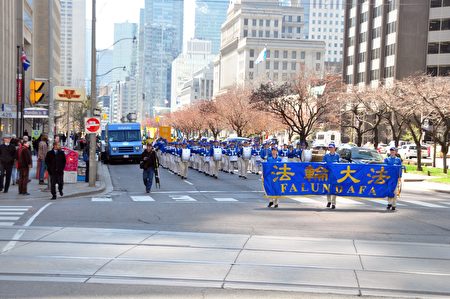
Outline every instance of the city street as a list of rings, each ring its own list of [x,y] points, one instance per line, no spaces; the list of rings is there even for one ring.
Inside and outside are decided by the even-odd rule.
[[[112,183],[104,193],[85,197],[64,199],[53,202],[46,200],[1,201],[1,220],[16,219],[14,225],[1,230],[0,280],[62,282],[108,284],[172,285],[182,287],[203,287],[237,289],[300,291],[354,295],[428,294],[433,295],[450,294],[448,283],[450,264],[450,198],[449,193],[422,191],[420,182],[405,182],[401,201],[396,212],[386,212],[384,201],[352,198],[338,198],[337,210],[326,210],[324,197],[302,197],[282,199],[278,209],[269,209],[263,195],[260,176],[249,174],[247,181],[231,174],[219,173],[218,180],[189,169],[187,181],[161,168],[161,188],[145,194],[138,165],[133,164],[108,165]]]

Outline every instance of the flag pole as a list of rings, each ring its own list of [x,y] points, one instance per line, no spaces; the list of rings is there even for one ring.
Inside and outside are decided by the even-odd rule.
[[[19,133],[21,134],[16,137],[22,136],[25,128],[24,127],[24,116],[25,98],[25,72],[24,67],[22,62],[21,66],[22,76],[22,83],[21,102],[21,129]],[[23,47],[22,46],[22,51],[24,51]]]
[[[21,60],[20,53],[20,46],[17,46],[17,56],[16,85],[16,134],[18,138],[19,136],[20,127],[19,124],[19,118],[20,104],[21,97],[20,93],[21,89],[21,84],[20,61]]]

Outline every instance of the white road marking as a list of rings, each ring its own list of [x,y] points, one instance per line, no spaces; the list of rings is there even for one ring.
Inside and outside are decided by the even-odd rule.
[[[29,208],[15,208],[17,209],[13,208],[0,208],[0,212],[4,212],[8,211],[15,212],[21,211],[25,212],[28,211]]]
[[[192,190],[190,191],[155,191],[151,193],[156,194],[174,194],[197,193],[230,193],[230,191],[213,191],[215,190],[208,191]],[[241,191],[237,192],[232,192],[238,194],[247,193],[264,193],[264,191]]]
[[[20,217],[10,216],[0,216],[0,221],[16,221],[20,219]]]
[[[26,212],[0,212],[0,216],[13,216],[22,215]]]
[[[364,205],[364,203],[354,200],[342,197],[337,197],[336,201],[338,204],[351,205]]]
[[[427,202],[415,200],[406,200],[402,201],[405,202],[415,204],[421,206],[433,208],[448,208],[450,207],[435,204]]]
[[[0,226],[13,226],[14,224],[14,222],[0,222]]]
[[[28,209],[33,207],[31,206],[0,206],[0,208],[10,208],[21,209],[26,208]]]
[[[318,204],[322,203],[320,201],[305,197],[291,197],[289,198],[300,203],[307,204]]]
[[[186,180],[183,180],[184,182],[190,185],[194,185],[194,184]]]
[[[178,202],[194,202],[197,201],[193,198],[189,196],[185,195],[169,195],[170,197]]]
[[[215,200],[219,202],[236,202],[239,201],[233,198],[212,198]]]
[[[131,199],[136,202],[143,202],[150,201],[154,201],[154,199],[150,196],[131,196]]]
[[[106,197],[102,197],[104,198],[100,197],[96,198],[95,197],[90,200],[93,202],[111,202],[112,200],[112,198]]]
[[[378,204],[386,206],[388,203],[388,201],[384,199],[362,199],[365,200]],[[400,203],[396,203],[396,206],[405,206],[405,204]]]

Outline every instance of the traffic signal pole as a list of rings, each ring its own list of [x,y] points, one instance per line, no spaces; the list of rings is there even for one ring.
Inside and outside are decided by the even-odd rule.
[[[96,0],[92,0],[92,24],[91,47],[91,99],[90,116],[93,116],[96,105]],[[91,133],[89,137],[89,187],[95,187],[97,172],[96,147],[96,134]]]

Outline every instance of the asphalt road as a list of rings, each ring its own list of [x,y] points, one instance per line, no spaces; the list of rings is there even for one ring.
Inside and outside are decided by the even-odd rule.
[[[43,211],[33,222],[32,226],[89,227],[223,233],[232,233],[311,237],[329,237],[358,239],[444,243],[450,243],[450,194],[431,192],[425,193],[419,190],[409,190],[413,183],[404,183],[401,205],[396,212],[387,212],[383,203],[338,197],[336,210],[325,209],[325,198],[317,196],[291,199],[282,199],[278,209],[267,209],[267,200],[263,196],[260,176],[249,174],[247,180],[241,179],[236,175],[219,173],[219,179],[211,178],[190,169],[187,180],[183,180],[166,170],[161,169],[161,188],[153,188],[151,194],[146,194],[138,165],[134,164],[118,164],[109,166],[113,186],[112,191],[92,197],[75,198],[55,201]],[[22,225],[39,209],[49,201],[29,201],[30,210],[15,224]]]

